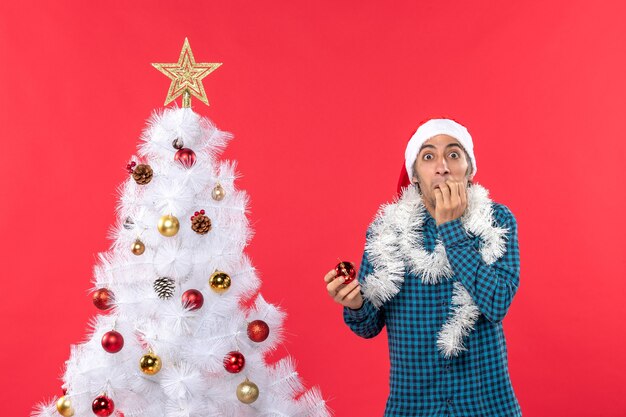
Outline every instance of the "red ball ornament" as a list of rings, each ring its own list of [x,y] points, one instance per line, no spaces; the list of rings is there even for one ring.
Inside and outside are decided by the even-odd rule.
[[[123,348],[124,344],[124,339],[122,335],[118,332],[114,330],[107,332],[103,335],[101,342],[102,346],[104,350],[110,353],[117,353]]]
[[[194,165],[196,160],[196,156],[193,150],[186,148],[182,148],[176,152],[174,159],[179,162],[185,167],[188,168]]]
[[[337,278],[342,276],[346,277],[344,283],[347,284],[354,280],[356,276],[356,270],[354,266],[351,262],[346,261],[342,261],[334,268],[337,273]]]
[[[103,395],[98,397],[93,401],[92,406],[92,412],[98,416],[107,417],[113,414],[114,410],[114,404],[113,400]]]
[[[265,341],[269,335],[269,327],[267,323],[261,320],[254,320],[248,324],[247,331],[248,337],[253,341],[259,343]]]
[[[200,309],[203,305],[204,300],[202,294],[199,290],[193,289],[189,289],[183,293],[182,298],[182,302],[184,307],[191,310],[195,310]]]
[[[230,351],[225,357],[223,363],[226,370],[230,373],[239,373],[243,368],[245,364],[245,360],[244,355],[237,351]]]
[[[93,302],[96,307],[101,310],[107,310],[111,308],[113,304],[113,293],[105,288],[101,288],[94,291],[93,296]]]

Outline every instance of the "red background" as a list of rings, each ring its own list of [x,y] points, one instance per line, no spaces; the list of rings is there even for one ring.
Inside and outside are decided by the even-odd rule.
[[[223,157],[238,160],[242,176],[237,185],[251,193],[251,221],[256,233],[248,251],[263,280],[262,295],[287,310],[287,338],[277,355],[292,354],[307,385],[319,385],[337,416],[382,415],[389,386],[386,333],[372,340],[359,339],[342,323],[341,308],[328,297],[321,277],[341,258],[360,262],[365,230],[380,204],[393,196],[406,142],[420,121],[433,116],[450,116],[465,124],[473,135],[479,170],[475,180],[490,189],[492,198],[510,207],[518,219],[521,265],[521,287],[504,322],[512,382],[525,416],[626,416],[624,333],[625,302],[624,225],[624,141],[626,9],[623,2],[360,1],[272,2],[146,2],[25,1],[0,3],[0,60],[2,150],[0,154],[1,283],[0,312],[3,416],[25,416],[36,402],[60,394],[59,376],[71,344],[82,341],[89,317],[96,314],[88,295],[95,254],[108,249],[107,231],[114,220],[115,191],[126,175],[124,168],[153,109],[161,107],[170,81],[149,64],[176,61],[186,35],[198,61],[225,63],[204,80],[211,107],[195,102],[195,109],[235,136]]]

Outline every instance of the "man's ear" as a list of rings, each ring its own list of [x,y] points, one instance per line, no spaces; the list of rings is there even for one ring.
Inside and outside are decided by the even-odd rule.
[[[412,178],[412,183],[414,184],[418,182],[418,178],[414,176]]]

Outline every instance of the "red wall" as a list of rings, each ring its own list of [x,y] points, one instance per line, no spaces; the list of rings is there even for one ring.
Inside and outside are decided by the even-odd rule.
[[[248,251],[263,280],[262,295],[287,310],[287,341],[277,355],[292,354],[307,385],[319,385],[337,416],[382,415],[388,390],[386,334],[372,340],[359,339],[343,324],[340,307],[327,296],[322,278],[339,257],[360,262],[365,230],[377,207],[393,196],[406,142],[420,121],[433,116],[450,116],[464,123],[473,135],[479,169],[476,180],[490,190],[492,198],[510,207],[518,219],[522,267],[520,288],[505,321],[511,379],[525,416],[626,416],[624,333],[626,282],[624,255],[624,114],[626,103],[625,6],[623,2],[501,2],[383,1],[249,2],[231,1],[167,2],[7,1],[0,3],[0,128],[3,134],[0,155],[1,282],[0,301],[3,416],[24,416],[37,401],[60,394],[59,375],[72,343],[83,341],[88,320],[96,312],[87,296],[96,253],[108,250],[107,232],[114,219],[115,189],[127,175],[124,169],[152,110],[162,105],[170,82],[149,63],[175,61],[187,35],[198,61],[225,63],[204,80],[211,107],[195,102],[195,109],[236,135],[224,157],[239,160],[239,184],[251,194],[251,221],[256,233]]]

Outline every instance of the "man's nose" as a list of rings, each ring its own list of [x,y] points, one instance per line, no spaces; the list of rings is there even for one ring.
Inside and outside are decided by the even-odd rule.
[[[444,157],[444,159],[442,159],[437,163],[436,170],[437,174],[443,175],[445,174],[449,174],[450,171],[449,170],[446,162]]]

